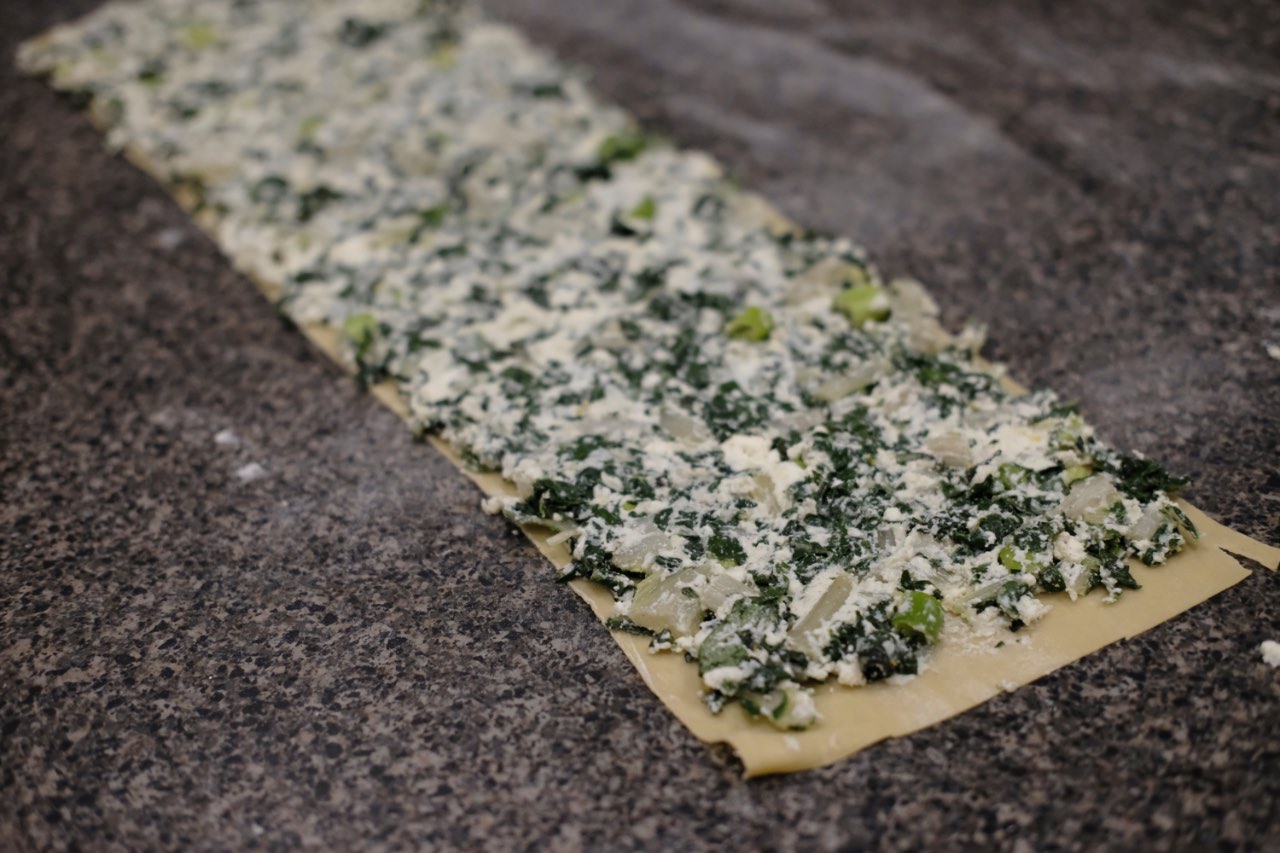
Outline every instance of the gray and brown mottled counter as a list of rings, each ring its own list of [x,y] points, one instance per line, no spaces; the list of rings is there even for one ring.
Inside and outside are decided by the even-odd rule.
[[[477,509],[478,492],[289,329],[152,182],[108,152],[88,122],[41,84],[11,70],[15,43],[94,4],[2,2],[0,36],[0,848],[457,846],[462,848],[924,846],[1261,848],[1280,826],[1280,672],[1262,665],[1257,643],[1280,636],[1280,577],[1262,572],[1187,615],[949,722],[819,771],[745,783],[728,751],[697,744],[649,694],[604,632],[517,533]],[[971,316],[989,325],[992,356],[1011,363],[1017,378],[1077,397],[1105,437],[1196,475],[1192,499],[1240,530],[1280,543],[1280,365],[1264,348],[1280,341],[1280,25],[1272,3],[1126,2],[1033,7],[1013,1],[897,4],[683,0],[504,2],[489,5],[595,76],[598,88],[680,143],[709,149],[801,223],[859,239],[890,273],[911,272],[931,284],[953,323]]]

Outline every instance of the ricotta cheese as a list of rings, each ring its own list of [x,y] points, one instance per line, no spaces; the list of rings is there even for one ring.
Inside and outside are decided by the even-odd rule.
[[[1272,640],[1265,640],[1260,644],[1259,649],[1261,655],[1264,662],[1272,667],[1280,667],[1280,642]]]

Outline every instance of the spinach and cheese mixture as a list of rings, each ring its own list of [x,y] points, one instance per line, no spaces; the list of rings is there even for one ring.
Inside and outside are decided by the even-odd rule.
[[[646,136],[623,112],[596,101],[579,77],[465,4],[443,0],[309,0],[305,2],[146,0],[115,3],[24,48],[19,61],[87,102],[115,146],[127,146],[190,202],[240,269],[283,288],[280,306],[294,321],[340,327],[361,382],[396,382],[420,431],[440,434],[478,468],[500,471],[518,494],[485,502],[517,523],[549,527],[574,556],[563,577],[603,584],[617,600],[611,628],[650,635],[653,649],[684,655],[698,668],[712,710],[733,702],[785,729],[814,721],[813,684],[831,680],[850,685],[916,673],[940,638],[1020,629],[1058,601],[1137,588],[1126,559],[1159,565],[1195,532],[1169,496],[1182,484],[1153,462],[1103,446],[1074,410],[1047,393],[1017,393],[975,354],[974,339],[947,335],[926,292],[914,281],[886,281],[849,242],[799,232],[730,181],[710,159]]]

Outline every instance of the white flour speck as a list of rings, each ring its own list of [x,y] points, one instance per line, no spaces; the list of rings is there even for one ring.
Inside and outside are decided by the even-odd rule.
[[[248,483],[265,478],[269,474],[261,464],[255,462],[251,462],[238,468],[235,472],[236,477],[242,482]]]
[[[164,230],[157,234],[154,241],[157,246],[163,250],[168,251],[172,251],[181,245],[186,239],[186,233],[182,228],[176,227],[172,227]]]

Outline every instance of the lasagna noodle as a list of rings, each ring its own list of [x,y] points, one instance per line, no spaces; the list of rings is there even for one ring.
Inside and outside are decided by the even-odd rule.
[[[713,715],[701,700],[702,685],[696,669],[677,654],[651,654],[648,638],[615,631],[613,637],[657,698],[701,741],[728,744],[738,754],[748,776],[797,771],[827,765],[887,738],[906,735],[939,722],[1054,671],[1094,651],[1147,630],[1234,585],[1249,574],[1228,552],[1240,554],[1273,569],[1280,565],[1280,551],[1216,523],[1186,502],[1183,507],[1202,535],[1163,566],[1153,569],[1131,560],[1132,573],[1144,588],[1110,603],[1102,594],[1087,595],[1072,603],[1060,596],[1047,616],[997,649],[995,637],[979,644],[961,628],[949,627],[919,676],[851,688],[828,683],[815,690],[820,721],[806,731],[782,732],[751,718],[735,705]],[[216,221],[179,187],[170,183],[166,171],[141,147],[126,145],[122,151],[129,161],[163,185],[217,243]],[[434,436],[429,441],[488,496],[514,494],[513,488],[498,475],[468,470],[456,449]],[[307,337],[339,365],[347,368],[341,331],[327,326],[302,326]],[[602,621],[612,614],[613,598],[605,588],[579,579],[569,584]],[[571,560],[564,544],[549,544],[546,530],[527,526],[522,529],[538,550],[559,569]],[[373,395],[404,419],[410,420],[409,406],[393,382],[371,388]],[[260,278],[237,264],[271,300],[281,296],[282,284]]]

